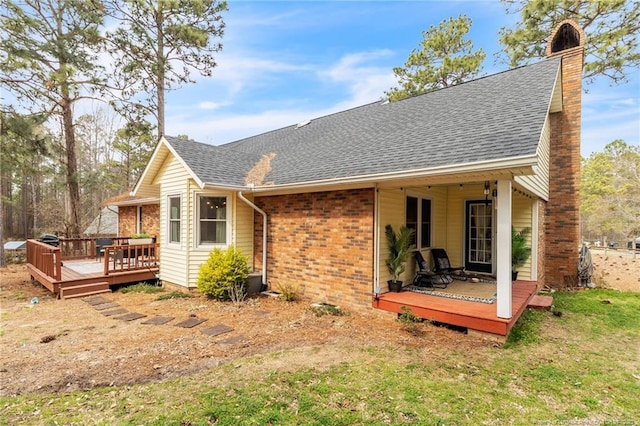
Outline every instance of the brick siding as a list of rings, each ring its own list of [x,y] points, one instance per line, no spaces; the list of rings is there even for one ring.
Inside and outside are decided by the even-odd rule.
[[[580,200],[579,191],[581,158],[580,154],[581,134],[581,113],[582,73],[584,57],[584,50],[582,45],[549,55],[562,55],[562,77],[563,111],[551,114],[550,179],[550,194],[544,216],[545,224],[544,228],[545,256],[544,275],[545,283],[551,287],[562,288],[577,283],[578,254],[580,239],[580,221],[579,214]]]
[[[318,302],[326,302],[351,310],[361,310],[370,309],[373,278],[374,193],[372,189],[361,189],[264,197],[255,198],[256,205],[266,212],[268,219],[267,279],[271,289],[277,291],[279,285],[297,286],[304,296]],[[254,215],[254,221],[256,246],[254,260],[257,270],[262,267],[262,216]]]
[[[126,237],[131,235],[137,233],[137,210],[138,206],[120,206],[119,209],[118,232],[118,236]],[[142,205],[142,231],[153,237],[159,237],[160,208],[159,204],[154,204],[150,205]]]
[[[137,206],[120,206],[119,209],[118,232],[118,236],[127,237],[137,232],[136,231],[137,212],[136,214]]]

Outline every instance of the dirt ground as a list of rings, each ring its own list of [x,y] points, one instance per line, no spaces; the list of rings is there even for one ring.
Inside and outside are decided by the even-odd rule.
[[[286,362],[307,366],[328,365],[348,360],[353,352],[350,348],[383,345],[420,346],[431,344],[445,355],[447,350],[453,348],[485,346],[493,343],[447,329],[429,326],[427,333],[415,336],[403,331],[392,314],[375,311],[365,314],[347,312],[345,316],[317,315],[310,307],[311,301],[303,298],[295,303],[264,296],[248,299],[239,305],[215,302],[201,296],[185,299],[157,300],[158,294],[123,293],[119,291],[101,296],[129,312],[144,314],[144,318],[127,321],[103,315],[103,311],[80,299],[57,300],[42,286],[31,283],[24,265],[12,265],[0,271],[0,395],[67,391],[97,387],[160,381],[212,368],[240,357],[268,354],[289,349],[296,349],[286,357]],[[606,254],[597,252],[593,254],[595,268],[594,279],[598,284],[629,291],[640,291],[640,256],[636,259],[610,251]],[[218,325],[226,325],[233,330],[216,336],[207,335],[202,331]],[[208,320],[192,328],[182,328],[174,325],[190,318],[200,318]],[[156,316],[175,317],[161,326],[141,323]]]

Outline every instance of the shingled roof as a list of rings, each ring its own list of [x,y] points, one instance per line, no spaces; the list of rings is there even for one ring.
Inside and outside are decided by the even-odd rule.
[[[558,57],[395,102],[377,102],[315,119],[302,126],[294,125],[223,145],[215,146],[169,137],[165,137],[168,143],[204,184],[244,186],[246,176],[264,155],[275,154],[264,180],[276,185],[297,184],[335,179],[356,179],[360,177],[469,164],[475,164],[536,155],[542,131],[550,106],[560,64]]]

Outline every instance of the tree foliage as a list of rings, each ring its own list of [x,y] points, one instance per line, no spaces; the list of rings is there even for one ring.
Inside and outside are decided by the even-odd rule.
[[[584,30],[586,35],[584,77],[587,84],[600,76],[608,78],[612,84],[627,82],[626,74],[631,70],[640,67],[640,55],[638,37],[640,26],[640,2],[631,0],[502,0],[506,5],[507,13],[520,14],[520,20],[511,28],[504,27],[500,31],[500,39],[511,66],[516,66],[524,64],[531,60],[544,57],[549,35],[563,19],[574,19]]]
[[[109,13],[121,24],[115,29],[107,34],[116,65],[115,80],[122,92],[124,102],[121,109],[130,120],[138,122],[144,117],[151,115],[156,118],[158,125],[158,136],[164,135],[165,127],[165,92],[178,88],[183,84],[193,82],[191,75],[194,70],[205,76],[210,76],[216,64],[213,54],[221,50],[223,45],[213,40],[223,36],[225,26],[220,13],[227,10],[226,1],[210,0],[127,0],[113,0],[108,2]]]
[[[597,237],[606,236],[610,238],[629,238],[640,235],[640,146],[627,145],[623,140],[616,140],[606,145],[603,152],[594,153],[588,159],[583,159],[581,181],[581,211],[586,228],[585,232],[589,235]]]
[[[34,113],[55,114],[60,118],[63,130],[66,178],[69,206],[66,210],[68,215],[67,226],[68,235],[76,236],[80,234],[80,192],[78,178],[74,121],[74,105],[93,91],[104,86],[98,59],[102,41],[99,29],[104,19],[104,8],[99,0],[56,0],[45,1],[33,0],[24,0],[20,2],[5,1],[1,10],[0,41],[0,77],[4,86],[19,102],[21,108]]]
[[[474,78],[481,72],[482,63],[486,56],[482,49],[473,50],[473,42],[464,38],[470,30],[472,22],[469,17],[462,15],[457,18],[450,18],[441,22],[437,27],[431,26],[423,34],[423,39],[420,43],[420,49],[413,49],[403,67],[395,67],[393,71],[398,81],[399,87],[392,88],[385,93],[391,101],[398,100],[437,89],[452,86]]]
[[[41,172],[33,160],[40,158],[48,152],[48,138],[42,127],[44,117],[40,115],[23,115],[8,111],[0,113],[0,179],[0,267],[5,267],[4,246],[4,238],[19,235],[26,238],[38,222],[37,217],[37,205],[32,205],[40,200],[37,185]]]
[[[113,158],[106,163],[108,170],[109,181],[118,188],[131,189],[133,187],[146,166],[154,148],[156,143],[156,139],[153,134],[153,126],[148,121],[144,121],[138,122],[129,122],[123,127],[118,130],[111,144],[113,152]]]

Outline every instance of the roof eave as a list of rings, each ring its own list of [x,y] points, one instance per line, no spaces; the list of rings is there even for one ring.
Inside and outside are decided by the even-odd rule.
[[[153,182],[154,176],[150,176],[153,165],[158,159],[162,155],[161,150],[165,147],[178,161],[200,188],[204,188],[205,184],[187,164],[182,157],[178,154],[174,148],[167,140],[164,136],[162,136],[153,153],[142,174],[138,180],[134,188],[131,193],[133,197],[143,193],[148,193],[149,191],[143,191],[144,188],[149,188],[153,186]]]
[[[134,206],[141,205],[158,204],[161,198],[157,197],[142,197],[140,198],[120,201],[107,204],[107,206]]]
[[[366,186],[374,184],[397,181],[405,181],[409,179],[425,179],[437,177],[494,172],[498,172],[512,176],[534,174],[534,168],[538,163],[537,155],[530,155],[497,160],[446,166],[386,173],[356,176],[347,178],[336,178],[298,183],[249,187],[242,187],[241,191],[249,189],[255,193],[262,193],[311,189],[320,187],[343,186]]]

